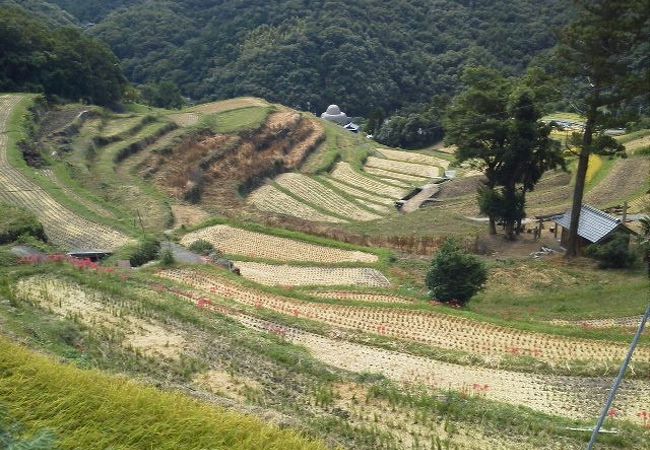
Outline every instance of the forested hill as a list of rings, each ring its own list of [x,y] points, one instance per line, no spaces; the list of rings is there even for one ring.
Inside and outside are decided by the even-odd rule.
[[[478,63],[502,68],[511,73],[521,72],[535,54],[554,45],[554,31],[569,19],[568,3],[561,0],[369,0],[346,1],[338,0],[114,0],[110,1],[50,0],[76,16],[81,21],[98,23],[88,31],[105,41],[122,61],[126,77],[139,84],[169,80],[178,84],[184,94],[196,100],[254,95],[304,109],[320,111],[329,103],[336,102],[351,114],[366,114],[378,106],[389,112],[404,106],[430,102],[432,95],[454,93],[463,66]]]

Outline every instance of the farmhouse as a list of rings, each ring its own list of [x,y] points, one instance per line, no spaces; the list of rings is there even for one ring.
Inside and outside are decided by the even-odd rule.
[[[579,242],[579,246],[581,253],[588,246],[592,244],[600,244],[605,243],[611,239],[616,232],[622,232],[630,234],[635,233],[624,225],[621,220],[607,213],[589,205],[583,204],[581,210],[578,230]],[[559,228],[561,227],[561,246],[566,247],[568,243],[571,218],[571,211],[567,211],[566,213],[554,219],[556,226],[556,235]]]

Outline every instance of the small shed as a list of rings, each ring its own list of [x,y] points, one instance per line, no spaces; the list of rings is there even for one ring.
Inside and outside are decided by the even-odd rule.
[[[634,234],[634,232],[624,225],[620,219],[587,204],[582,204],[578,228],[578,232],[579,240],[578,247],[581,253],[591,244],[600,244],[605,243],[611,239],[615,233],[619,231],[630,234]],[[553,219],[557,227],[561,227],[561,236],[560,243],[565,248],[568,244],[571,219],[571,211],[569,210],[564,214]]]

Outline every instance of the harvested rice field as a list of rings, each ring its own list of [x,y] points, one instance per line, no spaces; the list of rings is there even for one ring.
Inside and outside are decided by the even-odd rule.
[[[236,267],[240,270],[243,277],[267,286],[345,286],[390,287],[390,282],[381,272],[372,268],[349,268],[292,266],[284,265],[274,265],[252,262],[237,262]]]
[[[402,173],[408,175],[429,178],[440,176],[440,171],[437,167],[391,160],[383,158],[371,157],[366,160],[366,167],[371,167],[388,171]]]
[[[331,177],[342,182],[373,193],[386,196],[395,199],[401,198],[408,194],[408,189],[395,186],[372,179],[354,170],[350,164],[343,162],[339,162],[331,173]]]
[[[447,169],[450,165],[450,161],[445,159],[409,151],[400,151],[383,148],[377,148],[377,152],[386,158],[391,160],[407,162],[426,165],[442,167],[443,169]]]
[[[306,202],[314,205],[330,213],[345,217],[357,221],[367,221],[379,219],[379,216],[370,212],[349,200],[348,200],[323,184],[307,176],[296,173],[286,173],[275,178],[275,182],[280,186]]]
[[[287,262],[294,261],[311,262],[321,264],[332,264],[352,262],[374,264],[379,260],[376,255],[359,251],[344,250],[261,233],[233,227],[226,225],[215,225],[186,234],[181,240],[181,244],[188,246],[200,239],[210,242],[217,249],[229,255],[241,256]]]
[[[248,198],[248,202],[260,210],[279,214],[292,216],[307,220],[318,222],[339,223],[343,223],[347,222],[346,220],[325,214],[318,211],[312,207],[305,204],[285,193],[273,186],[269,185],[265,185],[252,192]]]

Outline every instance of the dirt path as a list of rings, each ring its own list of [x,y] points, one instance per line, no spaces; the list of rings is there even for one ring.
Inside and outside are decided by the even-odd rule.
[[[54,243],[68,249],[93,249],[112,250],[128,243],[131,239],[121,233],[99,224],[94,223],[75,214],[60,204],[39,186],[10,165],[7,155],[8,140],[7,129],[10,116],[21,100],[21,96],[14,96],[2,95],[0,99],[0,200],[12,204],[22,207],[33,212],[41,221],[50,240]]]
[[[440,185],[436,184],[429,184],[422,187],[422,191],[417,194],[409,200],[402,206],[401,211],[405,213],[410,213],[418,210],[423,203],[437,193],[440,189]]]

